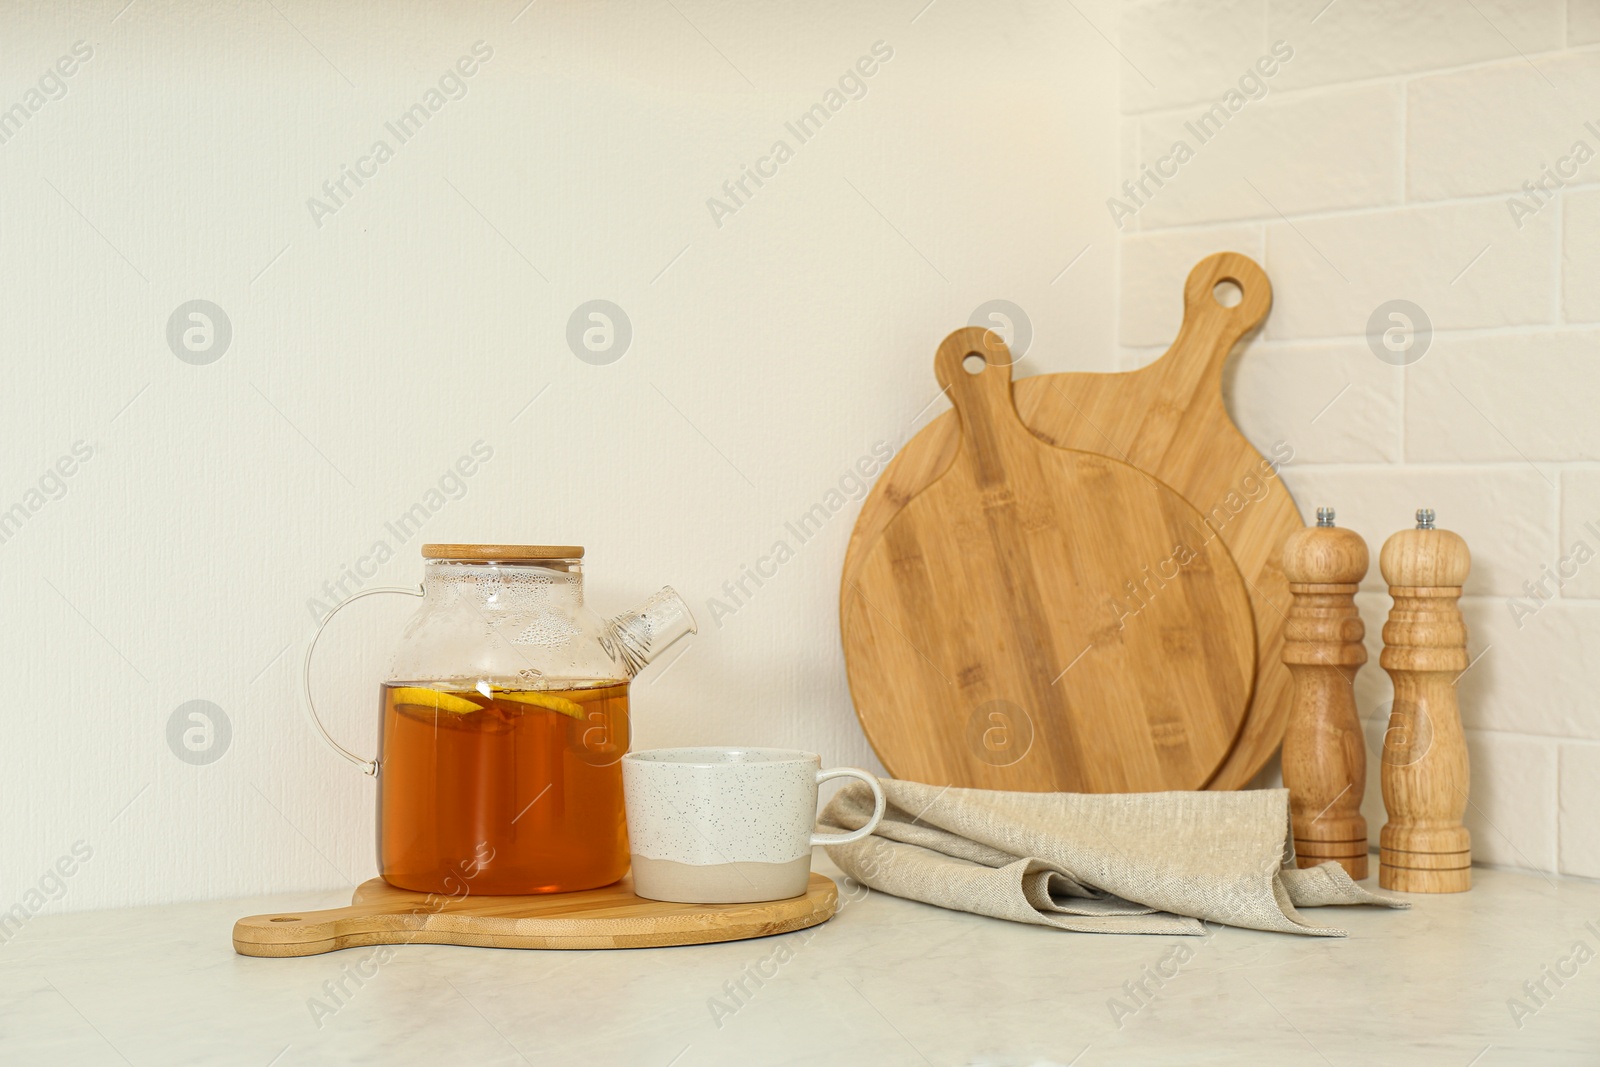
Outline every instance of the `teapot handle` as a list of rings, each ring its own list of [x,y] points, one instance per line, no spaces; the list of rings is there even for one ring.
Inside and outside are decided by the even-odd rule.
[[[309,645],[305,656],[303,670],[303,685],[306,705],[313,723],[325,742],[343,757],[361,768],[365,774],[376,777],[380,763],[375,759],[367,760],[348,750],[332,737],[317,713],[312,692],[311,677],[312,658],[318,641],[327,625],[342,608],[368,595],[392,593],[423,597],[424,593],[420,586],[415,588],[383,587],[360,591],[338,604],[323,617]]]

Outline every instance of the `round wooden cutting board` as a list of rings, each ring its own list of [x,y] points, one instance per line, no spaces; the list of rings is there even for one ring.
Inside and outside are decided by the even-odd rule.
[[[738,904],[685,904],[648,900],[633,893],[631,874],[610,886],[585,891],[517,896],[462,896],[454,898],[396,888],[374,878],[357,887],[350,908],[250,916],[236,922],[233,932],[233,946],[241,955],[273,957],[307,956],[352,947],[416,943],[523,949],[595,949],[659,947],[731,941],[784,933],[820,924],[831,918],[837,907],[837,889],[831,878],[812,872],[806,894],[785,900]]]
[[[1161,359],[1128,373],[1060,373],[1018,379],[1013,388],[1014,405],[1024,424],[1042,441],[1121,459],[1172,487],[1201,512],[1231,556],[1245,582],[1254,619],[1256,645],[1254,693],[1236,743],[1208,788],[1242,788],[1269,761],[1282,741],[1291,701],[1291,677],[1282,662],[1283,625],[1291,598],[1278,559],[1285,538],[1304,524],[1276,469],[1293,456],[1293,442],[1274,442],[1266,460],[1233,425],[1222,401],[1222,369],[1233,346],[1265,317],[1271,305],[1271,286],[1263,270],[1246,256],[1224,251],[1198,262],[1184,286],[1185,316],[1177,338]],[[841,585],[841,622],[849,613],[861,564],[899,511],[951,467],[961,442],[959,415],[952,411],[937,417],[900,450],[866,498],[847,549]],[[1238,286],[1242,298],[1231,308],[1219,302],[1214,291],[1224,281]],[[1001,738],[1005,726],[996,722],[993,738]]]
[[[892,516],[862,558],[843,594],[843,635],[851,689],[865,734],[894,776],[966,787],[1044,791],[1110,792],[1200,788],[1210,780],[1232,747],[1250,699],[1256,647],[1249,597],[1229,554],[1195,509],[1163,483],[1116,458],[1045,444],[1022,424],[1012,403],[1010,354],[995,334],[971,327],[949,335],[936,354],[935,371],[960,416],[959,449],[948,469]]]

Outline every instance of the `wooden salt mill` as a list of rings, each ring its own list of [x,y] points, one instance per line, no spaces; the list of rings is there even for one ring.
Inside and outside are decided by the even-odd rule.
[[[1286,619],[1283,658],[1294,680],[1294,697],[1283,744],[1282,775],[1290,796],[1294,845],[1298,866],[1305,868],[1336,860],[1354,880],[1368,876],[1368,831],[1360,809],[1366,783],[1365,742],[1353,695],[1354,676],[1368,658],[1362,641],[1365,630],[1352,598],[1370,565],[1366,542],[1354,531],[1335,527],[1332,508],[1317,508],[1317,525],[1293,532],[1284,545],[1282,563],[1293,599]]]
[[[1394,683],[1394,701],[1382,751],[1381,786],[1389,819],[1380,834],[1380,886],[1405,892],[1459,892],[1471,889],[1471,835],[1461,822],[1468,802],[1469,766],[1454,682],[1467,667],[1466,628],[1456,602],[1470,567],[1470,554],[1464,540],[1451,531],[1435,529],[1433,510],[1417,511],[1418,528],[1397,533],[1384,542],[1379,563],[1394,602],[1383,631],[1385,646],[1379,661]]]

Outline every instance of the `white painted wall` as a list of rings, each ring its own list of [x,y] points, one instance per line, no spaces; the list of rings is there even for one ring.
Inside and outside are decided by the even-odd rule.
[[[1590,411],[1600,330],[1600,161],[1587,163],[1518,227],[1509,203],[1582,140],[1600,152],[1600,6],[1590,2],[1300,0],[963,5],[533,4],[109,3],[13,6],[0,16],[0,107],[38,105],[0,147],[0,315],[13,387],[3,393],[0,510],[21,503],[27,517],[0,545],[0,627],[10,684],[0,760],[0,908],[22,900],[81,842],[51,910],[338,886],[372,872],[371,784],[323,748],[299,710],[298,662],[314,626],[307,602],[383,539],[395,552],[365,586],[415,583],[420,540],[572,540],[588,545],[592,601],[613,612],[671,581],[696,605],[703,629],[677,663],[637,686],[639,744],[746,741],[807,746],[830,760],[876,766],[850,711],[837,642],[835,585],[855,501],[719,627],[706,604],[880,442],[898,443],[933,412],[932,347],[988,300],[1024,307],[1035,335],[1023,372],[1134,366],[1156,355],[1177,329],[1177,286],[1192,261],[1222,247],[1254,254],[1273,276],[1278,300],[1266,329],[1235,362],[1227,399],[1250,438],[1296,449],[1287,480],[1305,510],[1328,503],[1375,548],[1422,503],[1467,537],[1477,559],[1465,606],[1478,660],[1461,685],[1475,771],[1471,823],[1480,860],[1600,877],[1600,733],[1589,654],[1600,619],[1600,572],[1586,566],[1533,615],[1524,588],[1581,541],[1600,552],[1600,440]],[[369,598],[326,638],[319,677],[333,728],[361,751],[374,743],[373,691],[407,602]],[[1281,39],[1295,52],[1118,232],[1106,204]],[[1420,304],[1436,329],[1425,357],[1401,370],[1378,361],[1365,335],[1372,310],[1394,297]],[[564,341],[569,315],[593,298],[623,307],[634,339],[613,365],[584,364]],[[178,360],[165,338],[173,310],[195,298],[220,305],[233,327],[227,352],[207,366]],[[233,728],[225,755],[204,767],[180,761],[165,740],[174,709],[195,698],[217,703]],[[894,53],[808,144],[784,130],[880,40]],[[404,544],[385,529],[481,440],[494,454]],[[481,41],[494,52],[407,144],[384,130]],[[782,137],[794,155],[719,226],[706,202]],[[385,136],[395,151],[370,180],[316,224],[306,202]],[[1374,653],[1359,694],[1376,736],[1389,686],[1375,659],[1386,600],[1375,571],[1361,600]],[[42,76],[80,40],[94,52],[59,83]],[[1382,825],[1374,772],[1367,815]]]
[[[1380,742],[1390,685],[1376,661],[1389,600],[1376,567],[1377,548],[1424,504],[1467,539],[1476,559],[1463,603],[1476,662],[1459,685],[1472,762],[1471,826],[1476,860],[1600,878],[1600,713],[1595,700],[1600,614],[1600,562],[1577,563],[1600,549],[1600,424],[1593,412],[1600,371],[1600,14],[1594,0],[1432,0],[1403,4],[1371,0],[1162,0],[1125,6],[1120,17],[1124,179],[1135,180],[1186,135],[1193,154],[1122,228],[1119,338],[1126,367],[1152,359],[1177,331],[1176,285],[1195,258],[1224,247],[1246,252],[1265,264],[1277,298],[1266,327],[1231,368],[1229,404],[1245,433],[1258,443],[1285,439],[1296,451],[1285,478],[1305,514],[1324,504],[1367,538],[1375,563],[1360,599],[1372,659],[1357,680],[1371,743]],[[1435,331],[1423,358],[1400,369],[1378,360],[1366,334],[1373,310],[1397,297],[1421,306]],[[1184,130],[1279,40],[1294,53],[1206,144]],[[1372,746],[1366,812],[1374,839],[1384,819]],[[1536,600],[1525,586],[1564,566],[1568,580]],[[1557,170],[1564,176],[1533,197],[1520,190]]]
[[[314,624],[306,603],[383,539],[395,552],[366,585],[414,585],[420,540],[573,541],[587,546],[592,601],[614,612],[670,581],[697,607],[703,630],[672,669],[636,689],[637,743],[752,742],[811,747],[830,761],[875,765],[848,705],[835,619],[837,574],[857,505],[851,501],[752,599],[715,625],[705,605],[881,441],[897,442],[932,413],[934,345],[992,298],[1026,308],[1036,339],[1024,372],[1115,366],[1117,240],[1102,203],[1116,175],[1119,77],[1114,10],[1098,4],[741,4],[686,0],[663,3],[230,3],[110,0],[9,6],[0,16],[0,106],[39,104],[0,147],[0,321],[10,387],[0,394],[0,510],[21,503],[26,517],[0,546],[0,638],[6,650],[0,778],[0,910],[25,900],[77,841],[92,850],[48,909],[73,909],[338,886],[372,873],[372,784],[321,746],[299,708],[299,661]],[[408,601],[370,597],[340,616],[318,655],[330,725],[355,748],[370,752],[376,728],[374,690]],[[606,367],[581,363],[564,341],[573,309],[597,297],[625,308],[634,336],[623,358]],[[179,761],[165,739],[175,708],[199,698],[223,708],[233,733],[223,757],[203,767]],[[220,360],[192,366],[168,348],[168,317],[195,298],[223,308],[233,335]],[[808,144],[784,131],[880,40],[894,53]],[[494,453],[404,544],[385,530],[480,441]],[[493,53],[404,145],[385,128],[481,42]],[[719,227],[705,202],[784,136],[795,155]],[[380,137],[394,155],[317,226],[306,203]],[[59,84],[42,76],[80,40],[93,54]],[[76,447],[91,454],[58,483],[47,473]]]

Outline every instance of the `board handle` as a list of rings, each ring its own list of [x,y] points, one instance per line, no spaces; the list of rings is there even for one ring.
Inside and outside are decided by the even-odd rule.
[[[1237,252],[1220,252],[1202,259],[1189,273],[1184,286],[1184,319],[1177,338],[1162,360],[1182,358],[1176,353],[1193,353],[1186,358],[1201,361],[1195,368],[1204,376],[1220,379],[1222,368],[1234,345],[1264,319],[1272,304],[1272,286],[1263,269],[1249,257]],[[1224,305],[1219,298],[1230,291],[1229,283],[1237,289],[1241,299],[1232,306]]]
[[[952,332],[941,343],[935,355],[935,375],[942,388],[950,398],[963,425],[962,450],[976,466],[980,485],[1004,479],[997,465],[1000,440],[1014,436],[1035,440],[1015,409],[1012,393],[1012,368],[1015,361],[1003,340],[994,332],[981,327],[965,327]]]
[[[356,946],[408,943],[426,930],[437,912],[408,902],[400,909],[378,905],[353,906],[336,909],[268,914],[245,917],[235,923],[232,940],[237,953],[248,956],[289,957],[313,955]]]

